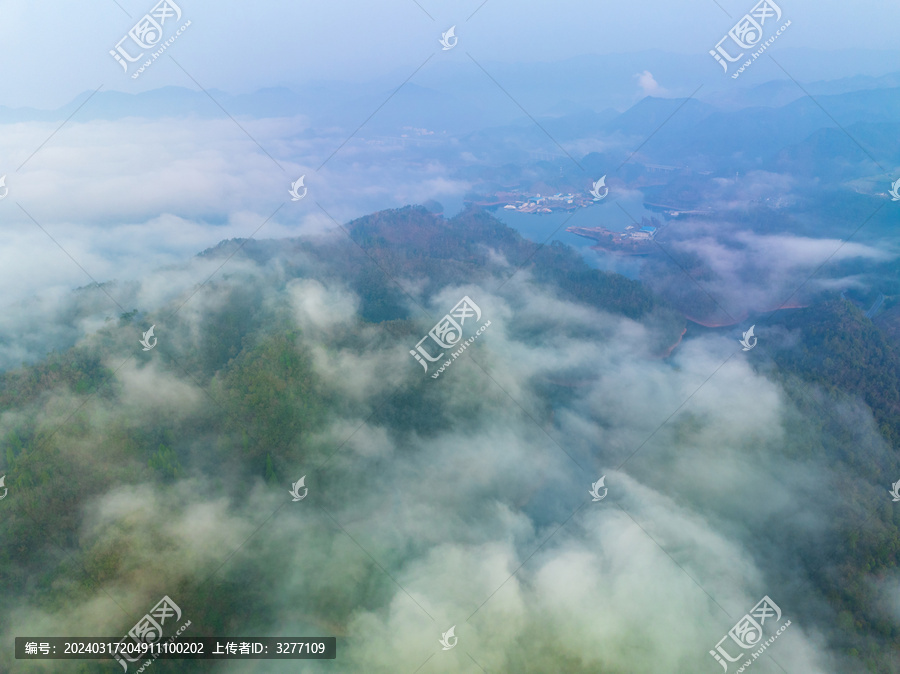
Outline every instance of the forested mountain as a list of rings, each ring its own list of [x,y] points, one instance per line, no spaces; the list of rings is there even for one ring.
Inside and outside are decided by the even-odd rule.
[[[247,614],[264,633],[287,623],[296,633],[339,635],[351,652],[360,636],[354,622],[359,610],[381,611],[395,589],[381,566],[398,573],[430,549],[410,538],[400,551],[365,537],[367,512],[378,512],[380,525],[402,515],[396,495],[365,492],[396,469],[379,451],[412,463],[424,447],[473,423],[488,433],[498,404],[515,394],[516,425],[526,434],[534,421],[566,444],[566,422],[623,361],[602,354],[644,344],[647,363],[678,373],[680,352],[660,360],[684,331],[685,319],[638,282],[589,268],[579,255],[559,242],[544,247],[526,240],[487,214],[473,209],[448,220],[417,206],[360,217],[326,237],[278,240],[230,240],[200,254],[195,261],[222,270],[208,281],[186,289],[170,306],[124,312],[75,347],[0,376],[3,469],[11,495],[0,503],[0,592],[28,625],[40,623],[71,631],[69,613],[83,614],[90,633],[127,630],[144,596],[170,595],[190,612],[193,636],[248,633]],[[792,561],[837,618],[837,625],[818,625],[834,648],[865,671],[889,673],[900,635],[879,607],[876,578],[888,579],[900,563],[900,517],[885,493],[900,462],[900,347],[846,299],[834,298],[770,317],[756,363],[757,373],[781,384],[796,409],[782,412],[785,430],[766,461],[821,462],[858,479],[821,487],[848,505],[823,531],[793,528],[805,516],[789,514],[783,527],[746,523],[760,549],[790,551]],[[429,384],[407,352],[431,326],[447,290],[470,293],[508,338],[503,348],[484,342],[459,380],[444,381],[445,386],[474,386],[481,367],[491,379],[478,398]],[[705,423],[688,409],[673,421],[668,462],[696,451]],[[313,520],[281,512],[290,484],[303,475],[323,509]],[[525,345],[538,349],[537,369],[511,389],[504,367],[522,367],[511,354]],[[895,456],[886,458],[853,419],[869,411]],[[269,593],[303,554],[318,559],[283,593]],[[210,661],[158,661],[159,671],[214,671]],[[544,646],[521,671],[541,671],[548,658],[572,658]],[[594,407],[601,433],[622,416],[608,399],[609,411]],[[153,323],[160,344],[144,354],[137,339]],[[112,672],[110,663],[83,661],[65,671]],[[224,538],[184,533],[208,518]],[[651,422],[664,412],[650,401],[637,400],[640,411]],[[565,360],[581,350],[594,366],[574,367]],[[702,495],[684,491],[682,499],[702,509]],[[515,498],[531,509],[535,486]],[[361,509],[331,516],[361,496]],[[86,607],[101,600],[109,605],[99,617]],[[596,671],[571,661],[570,672]],[[881,496],[867,484],[884,484]],[[295,550],[285,536],[303,541]]]
[[[378,351],[397,363],[410,390],[398,392],[383,421],[390,433],[430,433],[454,426],[452,410],[443,409],[438,389],[423,388],[409,350],[434,320],[421,316],[432,295],[450,287],[480,286],[486,296],[504,286],[534,287],[587,309],[641,322],[658,352],[677,341],[685,321],[635,280],[590,269],[578,254],[558,243],[541,248],[483,213],[472,210],[448,221],[416,206],[356,219],[329,239],[228,240],[198,256],[200,262],[226,266],[208,282],[188,289],[170,305],[112,315],[103,328],[67,351],[49,354],[43,362],[0,374],[2,469],[10,495],[0,503],[0,596],[17,609],[3,615],[29,622],[37,614],[62,616],[100,596],[139,612],[126,598],[136,591],[175,596],[198,627],[193,636],[249,632],[245,617],[278,614],[278,601],[259,588],[277,585],[286,563],[268,543],[255,540],[229,563],[227,578],[213,576],[230,551],[221,541],[202,551],[167,524],[207,517],[196,499],[217,503],[276,494],[286,498],[288,485],[306,472],[321,492],[338,478],[318,470],[342,445],[327,425],[361,406],[343,376],[327,377],[322,363],[339,354]],[[304,633],[344,634],[359,600],[339,588],[367,583],[365,604],[376,607],[389,589],[373,560],[359,560],[360,566],[328,571],[302,582],[304,598],[297,601]],[[325,287],[342,287],[359,304],[342,318],[345,329],[324,339],[321,324],[298,325],[298,306]],[[322,519],[304,533],[304,547],[326,551],[345,544],[332,540],[334,526]],[[125,630],[132,624],[117,611],[88,621],[92,633]],[[160,671],[210,671],[212,663],[199,660],[156,663]],[[109,672],[110,663],[75,662],[67,672]],[[97,511],[101,494],[126,504],[123,514]],[[159,345],[144,354],[137,340],[152,323]],[[174,569],[191,559],[192,574]],[[257,525],[270,514],[259,510]],[[0,631],[18,629],[7,621]],[[552,321],[537,332],[555,329]]]
[[[799,339],[788,348],[778,352],[776,358],[780,367],[829,392],[860,397],[871,408],[879,429],[886,439],[900,452],[900,344],[867,318],[862,311],[846,300],[836,298],[823,301],[811,307],[791,311],[775,318],[772,323],[798,333]]]
[[[832,464],[837,474],[864,475],[869,482],[884,485],[885,493],[900,477],[900,345],[847,300],[835,297],[806,308],[776,314],[768,325],[774,330],[787,330],[782,342],[771,350],[777,369],[774,373],[821,427],[829,429],[830,442],[804,449],[809,456],[816,455]],[[852,655],[860,657],[870,671],[894,671],[884,662],[887,656],[879,639],[883,637],[896,648],[900,645],[900,632],[880,611],[878,584],[862,581],[869,573],[876,578],[887,578],[900,567],[900,513],[887,497],[875,508],[855,484],[838,482],[821,486],[847,505],[837,523],[838,535],[802,551],[799,557],[816,583],[820,585],[839,616],[839,630],[835,630],[835,640]],[[861,404],[866,413],[870,411],[879,432],[891,446],[894,455],[888,460],[880,459],[845,423],[844,417]],[[823,558],[831,561],[827,566],[822,563]]]

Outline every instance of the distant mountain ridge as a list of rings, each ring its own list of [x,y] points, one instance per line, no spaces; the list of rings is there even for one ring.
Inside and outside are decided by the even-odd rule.
[[[522,117],[521,110],[497,87],[497,83],[532,115],[551,118],[585,109],[602,110],[609,108],[625,111],[645,95],[680,97],[695,92],[698,100],[728,107],[782,105],[806,96],[804,90],[815,97],[900,86],[900,70],[883,74],[884,64],[900,62],[900,52],[851,50],[824,52],[806,49],[782,49],[780,60],[804,89],[777,70],[756,68],[763,82],[744,77],[737,83],[724,76],[707,54],[677,54],[654,50],[622,54],[586,55],[555,62],[512,64],[492,62],[482,63],[490,78],[469,64],[431,63],[401,87],[410,73],[397,71],[363,82],[313,81],[292,87],[268,87],[249,93],[233,94],[214,89],[207,90],[231,114],[261,118],[300,115],[323,121],[330,119],[355,126],[396,91],[397,100],[369,122],[378,125],[402,108],[404,115],[421,104],[454,131],[469,132],[492,123],[505,123]],[[63,121],[91,96],[91,101],[77,112],[78,120],[197,115],[206,119],[226,116],[202,90],[171,86],[130,95],[101,88],[96,94],[87,90],[59,108],[46,110],[0,106],[0,124],[33,121]],[[645,71],[651,73],[661,90],[641,90],[636,77]],[[436,101],[455,114],[440,116],[441,108],[429,109]],[[456,120],[460,111],[478,113],[464,120]]]

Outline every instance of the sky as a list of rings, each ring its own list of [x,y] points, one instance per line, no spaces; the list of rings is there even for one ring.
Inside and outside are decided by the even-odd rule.
[[[155,3],[142,0],[102,0],[39,9],[29,0],[6,0],[3,4],[4,20],[0,26],[0,62],[5,63],[0,106],[58,108],[80,93],[98,88],[136,92],[168,85],[214,88],[239,94],[270,86],[296,87],[315,80],[363,81],[374,76],[408,76],[435,50],[440,34],[453,25],[464,49],[479,61],[511,63],[552,62],[588,54],[630,53],[653,49],[683,54],[706,54],[754,3],[744,0],[693,0],[689,3],[657,2],[598,2],[594,0],[559,0],[543,3],[516,3],[506,0],[451,2],[409,0],[375,3],[360,0],[300,2],[224,3],[207,0],[180,0],[183,18],[192,22],[171,53],[185,70],[170,62],[158,64],[140,80],[128,81],[108,52]],[[896,4],[887,0],[871,0],[861,7],[836,0],[783,0],[780,4],[786,19],[791,19],[790,48],[881,50],[896,48],[896,22],[882,19],[896,14]],[[462,49],[440,55],[446,58],[467,59]],[[884,72],[896,69],[897,62],[885,63]]]

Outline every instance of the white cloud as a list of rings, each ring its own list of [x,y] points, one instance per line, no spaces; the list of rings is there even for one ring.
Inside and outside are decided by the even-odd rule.
[[[666,96],[670,93],[658,84],[653,75],[648,71],[646,70],[635,76],[644,95],[651,96]]]

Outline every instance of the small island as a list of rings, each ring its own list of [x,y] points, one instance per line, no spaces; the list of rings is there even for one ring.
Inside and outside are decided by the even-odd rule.
[[[623,255],[638,256],[648,255],[651,251],[654,238],[659,230],[659,224],[655,219],[651,220],[643,218],[640,226],[630,224],[624,231],[618,232],[601,227],[586,228],[582,227],[568,227],[565,231],[596,241],[596,245],[590,248]]]

